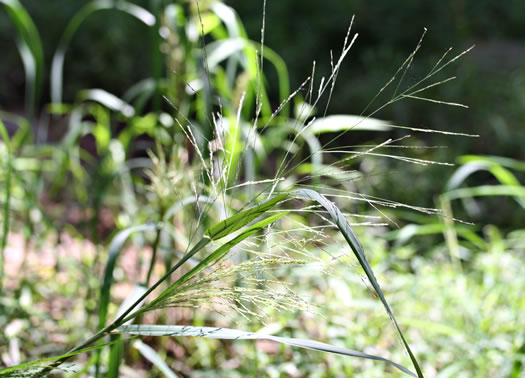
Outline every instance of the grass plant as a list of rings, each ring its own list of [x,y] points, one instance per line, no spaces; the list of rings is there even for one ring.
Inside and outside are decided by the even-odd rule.
[[[388,213],[398,209],[454,220],[449,209],[432,209],[383,199],[361,192],[359,184],[368,178],[355,165],[367,159],[393,159],[424,166],[444,163],[411,157],[403,152],[411,133],[439,133],[459,137],[475,137],[464,133],[410,127],[376,119],[381,110],[401,100],[417,100],[460,107],[465,105],[426,97],[425,91],[455,79],[436,77],[471,49],[449,58],[449,49],[421,79],[406,86],[404,80],[422,44],[425,31],[415,48],[360,115],[327,115],[337,77],[357,39],[350,24],[338,59],[330,53],[331,72],[319,80],[313,64],[312,74],[296,90],[290,90],[287,70],[281,58],[264,44],[264,9],[260,44],[249,40],[235,12],[222,2],[165,5],[151,0],[149,10],[125,1],[89,1],[69,23],[54,55],[51,71],[51,113],[67,122],[67,132],[56,147],[24,144],[18,153],[1,122],[0,127],[6,148],[4,223],[1,245],[3,253],[15,202],[11,193],[11,175],[18,183],[33,182],[31,199],[49,192],[53,200],[68,198],[87,210],[75,233],[85,232],[97,247],[85,279],[100,275],[102,281],[84,292],[86,304],[97,291],[97,320],[86,315],[84,328],[67,353],[0,369],[0,376],[44,376],[60,371],[78,375],[87,371],[96,376],[117,377],[132,355],[125,347],[131,346],[166,376],[176,376],[164,354],[150,345],[151,336],[196,337],[226,340],[253,340],[257,348],[266,340],[300,348],[383,362],[386,368],[367,364],[363,371],[398,371],[419,378],[432,369],[422,335],[412,331],[412,325],[447,337],[453,333],[447,325],[394,316],[390,296],[398,302],[418,303],[425,293],[417,293],[416,299],[406,296],[425,285],[402,286],[413,277],[425,277],[423,268],[415,267],[415,276],[401,274],[395,283],[406,290],[384,289],[377,278],[377,269],[383,272],[377,253],[366,252],[360,238],[373,245],[375,240],[359,229],[396,224]],[[152,29],[152,75],[120,97],[98,88],[80,90],[73,104],[62,104],[62,76],[67,47],[84,20],[99,10],[131,14]],[[324,313],[332,330],[344,335],[353,325],[342,315],[355,309],[341,306],[334,315],[333,308],[314,305],[302,295],[306,288],[288,280],[304,268],[314,269],[319,282],[337,283],[346,292],[358,280],[378,299],[394,330],[385,340],[396,359],[383,357],[384,348],[360,343],[362,352],[347,348],[359,334],[322,341],[286,313],[321,319]],[[445,196],[449,200],[505,192],[497,188],[457,188],[476,169],[488,169],[519,202],[523,198],[517,177],[492,158],[478,158],[467,162],[452,178]],[[476,247],[489,245],[470,229],[451,223],[405,226],[390,234],[399,250],[413,235],[453,231]],[[133,289],[119,307],[113,299],[127,244],[139,247],[135,263],[144,273],[132,278]],[[345,134],[362,130],[380,134],[394,129],[403,134],[373,144],[343,147],[337,142]],[[36,199],[21,211],[30,225],[44,218],[50,234],[58,222],[67,227],[68,208],[57,221]],[[279,102],[273,107],[266,88],[265,60],[277,71]],[[360,368],[337,360],[329,375],[356,373]],[[112,214],[110,237],[102,236],[99,227],[105,210]],[[26,22],[31,32],[31,60],[39,59],[37,31]],[[191,314],[185,323],[164,325],[160,322],[185,311]],[[362,321],[365,335],[378,323],[377,341],[387,326],[374,318],[370,325]],[[33,103],[41,79],[26,74]],[[68,361],[85,352],[96,352],[79,368]],[[194,349],[218,346],[206,341],[180,341]],[[215,320],[213,313],[235,317],[238,327]],[[273,333],[268,323],[285,318],[294,326],[281,325]],[[94,151],[88,152],[79,142],[88,136],[93,137]],[[19,13],[27,18],[18,1],[1,1]],[[449,375],[463,367],[445,358]],[[453,277],[458,287],[471,276]],[[192,368],[205,370],[206,362],[199,361]],[[339,295],[327,285],[327,297]],[[130,324],[153,319],[157,324]],[[520,367],[520,358],[514,358],[514,371]],[[481,285],[472,272],[477,289]],[[326,108],[318,109],[325,98]],[[328,143],[320,137],[329,134]],[[21,37],[28,33],[18,28]],[[418,356],[425,355],[425,365]],[[246,329],[263,328],[255,332]]]

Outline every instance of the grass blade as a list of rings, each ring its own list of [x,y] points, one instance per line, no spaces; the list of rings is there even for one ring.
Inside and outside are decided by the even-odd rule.
[[[113,281],[113,273],[116,263],[124,244],[132,233],[150,231],[157,229],[160,226],[156,224],[145,224],[128,228],[121,231],[114,237],[110,244],[109,249],[108,261],[106,263],[104,271],[100,295],[99,314],[99,329],[103,328],[107,317],[107,308],[109,304],[110,295],[110,291]]]
[[[11,147],[9,137],[6,129],[1,120],[0,123],[0,133],[4,142],[7,151],[6,172],[5,195],[3,213],[3,217],[2,236],[0,242],[0,294],[3,290],[4,270],[4,254],[7,242],[7,238],[9,230],[10,196],[11,198],[11,174],[12,164]]]
[[[26,369],[34,367],[38,367],[45,370],[45,367],[38,366],[45,363],[75,356],[76,355],[93,351],[108,346],[112,345],[117,341],[111,341],[106,343],[96,345],[78,350],[57,356],[41,359],[5,368],[0,370],[0,377],[16,376],[21,373],[24,373],[19,371]],[[134,339],[136,337],[131,337],[126,339],[118,341],[125,341]]]
[[[102,284],[100,292],[99,307],[99,318],[98,326],[99,330],[103,328],[106,322],[108,309],[110,298],[110,291],[113,281],[113,274],[117,259],[125,243],[130,235],[135,232],[142,232],[154,230],[160,226],[154,224],[144,224],[138,226],[130,227],[121,231],[114,237],[109,246],[108,260],[105,266]],[[111,350],[111,361],[108,374],[111,376],[118,376],[118,370],[121,353],[121,341],[119,337],[112,336],[112,341],[115,345]],[[100,350],[97,354],[96,368],[97,376],[100,368]],[[140,299],[132,303],[136,306],[139,306],[143,300]],[[124,308],[120,313],[124,312],[128,309]],[[128,302],[127,307],[132,305]],[[135,298],[141,295],[135,295]]]
[[[472,187],[455,189],[445,193],[444,195],[451,200],[454,199],[467,198],[474,197],[497,196],[509,196],[517,198],[517,199],[525,197],[525,187],[521,186],[511,185],[482,185],[480,186]]]
[[[387,131],[391,129],[389,123],[385,121],[373,118],[353,115],[333,115],[316,119],[308,128],[309,132],[313,134],[319,134],[333,132],[339,132],[351,130],[356,131],[356,130],[375,131]]]
[[[288,193],[282,193],[267,201],[257,206],[239,213],[223,221],[209,229],[206,234],[210,239],[214,240],[219,239],[232,233],[249,223],[249,222],[272,208],[277,204],[289,198],[297,197],[304,198],[316,201],[327,210],[330,216],[341,232],[354,253],[391,319],[412,362],[419,378],[424,376],[419,365],[404,336],[376,279],[371,267],[366,258],[362,245],[341,212],[334,204],[321,194],[309,189],[301,189]],[[211,254],[189,273],[190,276],[182,276],[189,280],[191,274],[195,274],[214,259],[219,258],[224,252],[232,247],[228,243],[223,246]],[[191,257],[196,253],[196,246],[200,251],[206,243],[206,239],[203,239],[174,267],[169,271],[173,272],[176,269],[185,261]],[[168,289],[158,298],[151,303],[154,304],[167,295],[169,291]],[[253,226],[254,229],[263,222],[268,222],[268,225],[272,221],[271,217]],[[237,241],[235,237],[230,243]],[[243,234],[237,237],[242,238]],[[249,232],[250,228],[244,232]]]
[[[123,333],[135,335],[150,336],[194,336],[207,338],[237,340],[243,339],[252,340],[269,340],[292,346],[319,351],[349,356],[386,362],[407,374],[411,376],[416,377],[412,372],[398,364],[385,358],[341,347],[306,339],[290,338],[243,331],[235,329],[208,327],[181,326],[175,325],[128,325],[119,327],[118,330]]]
[[[342,213],[335,205],[325,197],[315,191],[308,189],[301,189],[291,192],[292,195],[313,200],[317,202],[327,210],[330,216],[341,232],[357,258],[366,275],[384,306],[386,311],[391,319],[401,339],[419,377],[424,376],[418,363],[396,320],[384,295],[366,258],[363,247]]]
[[[78,11],[71,20],[67,26],[65,31],[61,38],[58,48],[53,57],[51,69],[51,99],[53,103],[62,103],[63,70],[65,55],[70,42],[81,24],[92,14],[98,11],[112,9],[121,11],[132,16],[150,27],[155,25],[155,18],[153,14],[141,7],[123,0],[118,1],[106,0],[99,0],[90,2]]]
[[[159,302],[171,293],[175,289],[192,278],[198,273],[208,266],[218,261],[229,251],[236,245],[255,233],[261,230],[278,219],[287,214],[287,212],[283,212],[267,218],[257,223],[241,233],[241,234],[224,244],[205,258],[197,265],[174,283],[154,300],[149,304],[152,306]]]
[[[281,194],[259,205],[238,213],[235,215],[227,219],[220,222],[209,229],[205,234],[208,237],[212,240],[217,240],[232,233],[246,225],[272,208],[278,203],[286,199],[289,196],[286,194]]]
[[[131,345],[138,350],[141,354],[161,371],[166,377],[171,378],[179,378],[169,367],[159,355],[155,350],[148,345],[139,340],[135,340]]]
[[[29,14],[18,0],[0,0],[0,4],[4,4],[7,8],[7,12],[17,31],[17,44],[24,67],[26,80],[26,99],[25,110],[30,119],[33,117],[40,95],[44,76],[44,55],[39,33]]]
[[[79,100],[84,101],[89,101],[89,100],[100,103],[107,108],[112,110],[116,112],[120,112],[123,116],[128,117],[132,117],[135,115],[135,111],[132,106],[116,96],[102,89],[87,89],[79,92],[78,95]]]

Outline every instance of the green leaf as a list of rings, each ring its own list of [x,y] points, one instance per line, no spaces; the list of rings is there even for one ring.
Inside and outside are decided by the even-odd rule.
[[[130,235],[135,232],[143,232],[157,229],[160,226],[156,224],[145,224],[137,226],[130,227],[119,232],[112,240],[109,246],[108,259],[105,266],[99,301],[99,313],[98,326],[99,330],[103,328],[106,322],[108,309],[110,298],[110,291],[113,281],[113,274],[117,259],[125,243]],[[112,361],[109,372],[109,375],[114,377],[118,376],[118,370],[121,353],[121,344],[117,337],[111,340],[116,344],[111,350]],[[132,303],[127,304],[128,308],[132,306],[134,307],[138,306],[144,301],[140,294],[132,293],[132,295],[141,297]],[[98,372],[100,362],[100,350],[97,356],[96,368]],[[119,313],[125,312],[127,308],[123,310],[121,307]],[[140,290],[138,287],[135,291]],[[145,293],[141,292],[142,296]]]
[[[451,200],[454,199],[475,197],[494,196],[510,196],[518,198],[525,198],[525,187],[520,186],[508,185],[483,185],[474,187],[456,189],[445,193],[444,195]]]
[[[478,162],[483,161],[488,162],[506,167],[515,170],[521,171],[525,171],[525,162],[505,157],[498,156],[476,155],[462,155],[456,160],[461,164],[466,164],[472,162]]]
[[[106,343],[96,345],[78,350],[74,352],[70,352],[60,355],[28,362],[14,366],[8,367],[0,370],[0,377],[5,376],[11,376],[13,375],[10,373],[17,372],[17,373],[21,370],[26,369],[40,365],[49,362],[67,358],[83,353],[85,353],[100,349],[101,348],[112,345],[118,341],[111,341]],[[123,340],[119,340],[119,342],[124,341],[131,340],[136,337],[132,337]],[[38,367],[42,370],[46,367]]]
[[[109,304],[110,296],[110,291],[113,281],[113,273],[116,265],[117,259],[125,243],[130,235],[135,232],[140,232],[151,231],[156,229],[160,226],[156,224],[142,224],[142,225],[131,227],[120,231],[112,240],[109,247],[108,259],[105,266],[100,294],[99,305],[99,329],[103,328],[106,322],[107,314],[107,308]]]
[[[353,350],[312,340],[276,336],[259,333],[247,332],[235,329],[210,327],[179,326],[177,325],[128,325],[119,327],[118,330],[123,333],[136,335],[149,336],[192,336],[217,339],[240,340],[269,340],[291,346],[319,351],[349,356],[386,362],[407,374],[416,378],[414,374],[404,367],[396,363],[385,358]]]
[[[504,186],[512,186],[521,187],[521,184],[514,174],[503,166],[518,170],[522,170],[522,162],[511,159],[494,157],[486,157],[482,156],[468,155],[460,158],[459,160],[464,163],[461,167],[457,169],[448,181],[446,187],[446,191],[452,191],[461,186],[469,176],[478,171],[488,171]],[[514,198],[522,208],[525,208],[525,199],[518,195]],[[473,194],[483,192],[490,193],[490,191],[478,189],[472,193],[472,196],[496,195],[498,194]],[[461,195],[465,198],[471,197],[464,191]],[[454,193],[451,195],[458,195]]]
[[[17,43],[24,67],[26,80],[26,112],[30,118],[33,116],[40,96],[44,75],[44,55],[42,45],[38,31],[29,14],[18,0],[0,0],[0,4],[6,5],[7,12],[17,31]]]
[[[119,370],[120,364],[122,357],[122,338],[118,335],[112,334],[110,337],[111,342],[114,342],[110,349],[108,369],[106,373],[106,378],[119,378]]]
[[[1,120],[0,123],[0,133],[5,144],[7,153],[6,166],[5,198],[4,202],[2,236],[0,242],[0,294],[3,290],[4,268],[4,252],[7,244],[7,240],[9,229],[10,206],[11,190],[11,176],[12,164],[11,145],[7,131],[7,130]]]
[[[198,251],[202,249],[209,241],[219,239],[232,233],[244,226],[257,217],[272,209],[276,204],[281,202],[288,198],[296,197],[310,199],[317,202],[326,209],[330,216],[341,232],[354,253],[391,319],[414,366],[418,377],[424,376],[418,363],[395,318],[366,257],[362,246],[357,237],[341,212],[333,203],[320,194],[312,190],[306,189],[302,189],[291,192],[279,194],[273,198],[257,206],[239,213],[223,221],[209,229],[206,233],[209,239],[202,238],[166,275],[155,284],[153,288],[158,286],[167,276],[173,272]],[[195,273],[215,258],[218,258],[227,250],[232,247],[227,243],[207,257],[211,260],[203,260],[194,271]],[[234,238],[231,242],[233,244],[238,239]],[[160,296],[164,297],[166,292]],[[243,234],[237,237],[242,238]],[[158,302],[158,298],[153,302]],[[270,218],[264,221],[270,221]],[[151,292],[152,288],[147,291]]]
[[[81,101],[93,101],[97,102],[114,111],[122,113],[126,117],[131,117],[135,114],[135,110],[132,106],[116,96],[102,89],[87,89],[79,92],[78,95],[78,99]]]
[[[269,200],[264,202],[261,204],[239,213],[227,219],[220,222],[206,231],[205,235],[209,237],[210,239],[215,240],[219,239],[232,233],[246,225],[267,211],[271,209],[277,204],[285,199],[289,196],[286,194],[280,194]]]
[[[288,213],[289,212],[283,212],[267,218],[253,225],[231,240],[224,244],[201,261],[197,265],[171,285],[171,286],[158,296],[151,304],[151,306],[160,301],[167,296],[175,289],[192,278],[205,268],[218,261],[229,251],[235,246],[250,236],[274,222]]]
[[[166,377],[171,378],[179,378],[169,367],[159,355],[155,350],[148,345],[139,340],[135,340],[131,345],[138,350],[141,354],[161,371]]]
[[[360,130],[371,131],[387,131],[391,129],[391,127],[388,122],[370,117],[365,117],[353,115],[333,115],[317,119],[308,127],[308,131],[313,134],[317,134],[338,132],[352,130],[356,131]]]
[[[132,3],[122,0],[117,1],[111,0],[99,0],[90,2],[78,11],[73,17],[67,26],[65,31],[61,38],[58,48],[53,57],[51,71],[51,100],[55,103],[62,103],[63,69],[65,56],[68,46],[76,32],[84,21],[91,15],[96,12],[103,10],[119,10],[137,19],[146,25],[151,27],[156,24],[155,16],[145,9]]]
[[[393,314],[389,305],[382,291],[370,265],[367,260],[363,247],[342,213],[335,205],[335,204],[322,195],[310,189],[302,189],[291,192],[292,195],[313,200],[317,202],[327,210],[330,216],[341,232],[358,260],[366,275],[392,321],[409,355],[419,377],[424,377],[421,369]]]

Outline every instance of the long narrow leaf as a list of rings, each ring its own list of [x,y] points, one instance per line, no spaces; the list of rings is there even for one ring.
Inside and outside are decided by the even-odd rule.
[[[480,186],[472,187],[455,189],[444,194],[447,198],[451,199],[455,199],[475,197],[496,196],[510,196],[518,198],[525,198],[525,187],[521,186],[509,185],[482,185]]]
[[[131,345],[138,350],[141,354],[161,371],[166,377],[171,378],[176,378],[178,377],[169,367],[159,355],[155,350],[148,345],[139,340],[135,340]]]
[[[0,242],[0,294],[3,290],[4,268],[4,254],[7,242],[7,238],[9,230],[9,221],[11,189],[11,174],[12,164],[11,147],[9,137],[6,129],[1,120],[0,123],[0,133],[5,144],[7,153],[6,166],[6,171],[5,194],[3,213],[3,219],[2,236]]]
[[[154,224],[145,224],[128,228],[121,231],[114,237],[109,247],[108,260],[105,266],[103,278],[100,295],[99,312],[99,328],[104,327],[107,316],[107,309],[110,297],[110,291],[113,281],[113,272],[116,265],[117,259],[121,251],[124,244],[130,235],[135,232],[142,232],[154,230],[160,225]]]
[[[78,350],[74,352],[66,353],[61,355],[37,360],[5,368],[0,370],[0,377],[13,375],[10,373],[17,372],[17,373],[21,370],[44,364],[48,362],[54,361],[74,356],[79,354],[84,353],[90,352],[113,344],[117,341],[111,341],[106,343],[96,345]],[[136,337],[132,337],[123,340],[119,340],[119,342],[130,340]]]
[[[345,348],[307,339],[292,338],[275,336],[259,333],[247,332],[235,329],[210,327],[179,326],[177,325],[127,325],[117,328],[120,332],[133,335],[152,336],[194,336],[207,338],[237,340],[245,339],[252,340],[269,340],[292,346],[319,351],[349,356],[386,362],[407,374],[416,378],[414,374],[404,367],[392,361],[385,358]]]
[[[155,25],[155,18],[153,14],[141,7],[123,0],[116,1],[110,0],[99,0],[95,1],[91,1],[76,13],[67,26],[65,31],[61,38],[58,48],[53,57],[51,71],[51,99],[53,103],[62,103],[62,97],[63,70],[65,55],[70,42],[81,24],[92,14],[98,11],[113,9],[122,11],[137,19],[150,27]]]
[[[319,134],[331,132],[339,132],[351,130],[382,131],[389,131],[391,128],[388,122],[373,118],[353,115],[332,115],[322,118],[316,119],[308,128],[309,132],[313,134]]]
[[[218,261],[229,251],[235,246],[250,236],[259,231],[283,216],[287,214],[287,212],[283,212],[267,218],[259,222],[245,230],[241,234],[224,244],[205,258],[196,266],[175,282],[150,304],[153,305],[170,294],[173,290],[189,280],[205,268]]]
[[[206,231],[205,236],[198,241],[170,270],[146,291],[134,304],[130,306],[128,310],[117,319],[110,328],[111,330],[129,320],[134,318],[140,311],[131,312],[143,300],[154,290],[164,282],[177,270],[213,240],[219,239],[241,228],[256,218],[272,208],[278,203],[289,197],[289,194],[281,194],[254,207],[241,212],[220,222]]]
[[[36,108],[40,94],[44,76],[44,55],[39,33],[29,14],[18,0],[0,0],[0,4],[6,5],[7,12],[17,31],[17,44],[24,67],[26,79],[26,113],[31,119]]]
[[[206,236],[213,240],[219,239],[232,233],[246,225],[272,208],[278,203],[289,197],[285,194],[281,194],[259,205],[239,213],[219,223],[212,227],[206,232]]]
[[[415,356],[411,350],[409,345],[404,336],[376,279],[371,267],[367,260],[363,247],[342,213],[335,205],[325,197],[315,191],[308,189],[301,189],[290,193],[298,197],[307,198],[316,201],[327,210],[330,216],[341,232],[354,253],[376,293],[383,304],[395,327],[416,370],[419,378],[424,376]]]
[[[302,189],[291,192],[280,194],[269,200],[257,206],[239,213],[223,221],[209,229],[205,234],[211,239],[216,240],[232,233],[244,226],[257,217],[262,215],[267,211],[271,209],[277,204],[287,199],[296,197],[309,199],[317,202],[327,210],[330,216],[341,232],[354,253],[391,319],[414,366],[418,377],[424,376],[418,363],[396,320],[375,276],[370,265],[367,260],[363,247],[342,213],[332,202],[322,195],[312,190],[306,189]],[[207,244],[206,239],[202,239],[185,257],[187,260],[196,253],[196,246],[200,250]],[[183,258],[171,271],[177,269],[183,262]],[[219,255],[225,251],[220,249],[216,251]]]
[[[118,97],[102,89],[86,89],[79,92],[78,95],[79,100],[84,101],[90,100],[97,102],[114,111],[122,113],[126,117],[131,117],[136,113],[133,107]]]

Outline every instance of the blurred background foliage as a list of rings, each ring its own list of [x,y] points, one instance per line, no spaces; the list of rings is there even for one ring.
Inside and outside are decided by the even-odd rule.
[[[435,62],[448,47],[453,46],[458,51],[477,45],[460,64],[452,68],[449,73],[458,77],[453,85],[441,86],[432,91],[431,97],[443,99],[461,99],[471,109],[450,108],[412,100],[401,101],[381,111],[377,116],[397,124],[479,134],[482,138],[449,138],[432,135],[432,144],[449,147],[425,152],[427,157],[443,161],[453,161],[457,155],[465,153],[499,155],[520,159],[525,159],[522,143],[525,138],[525,56],[523,19],[525,4],[519,0],[500,2],[471,0],[435,2],[407,1],[403,3],[329,0],[321,2],[307,1],[268,1],[265,42],[283,58],[289,68],[291,88],[295,88],[311,73],[312,61],[316,59],[318,77],[329,74],[330,66],[329,50],[336,52],[341,48],[341,38],[352,15],[356,15],[357,44],[341,71],[330,108],[330,113],[359,114],[414,47],[424,27],[429,29],[420,54],[406,76],[409,84]],[[64,75],[64,100],[71,101],[82,88],[102,88],[111,93],[121,94],[134,83],[147,77],[152,70],[150,35],[147,26],[123,13],[100,12],[89,18],[75,36],[67,53]],[[396,183],[407,178],[418,177],[423,167],[399,168],[399,162],[388,161],[367,169],[379,171],[397,171],[396,175],[384,175],[372,185],[379,195],[396,198],[402,201],[415,200],[426,206],[443,188],[441,177],[450,173],[449,168],[437,167],[426,168],[428,175],[409,189]],[[68,2],[49,0],[44,7],[38,0],[24,0],[23,4],[31,15],[40,32],[45,54],[46,67],[50,66],[53,52],[68,21],[87,0]],[[23,102],[24,74],[12,36],[13,28],[5,13],[0,13],[0,43],[3,53],[0,75],[5,78],[0,85],[0,102],[5,110],[19,111]],[[237,11],[251,40],[260,40],[262,1],[252,2],[229,0],[228,4]],[[496,204],[487,201],[485,214],[491,214],[495,223],[504,226],[513,226],[525,220],[522,216],[500,217],[493,210],[495,206],[507,210],[498,213],[509,213],[513,202],[499,199]],[[273,68],[266,68],[270,96],[275,106],[279,97],[276,77]],[[341,144],[358,144],[371,138],[366,133],[340,140]],[[49,83],[45,80],[41,105],[49,101]],[[490,181],[490,177],[481,174],[472,179],[477,184]],[[138,5],[147,6],[148,1],[135,1]]]

